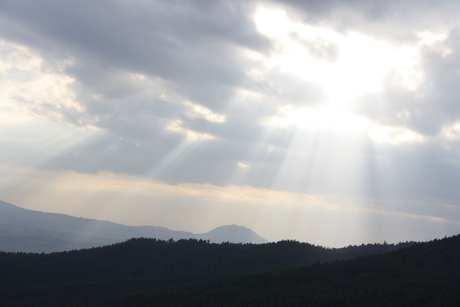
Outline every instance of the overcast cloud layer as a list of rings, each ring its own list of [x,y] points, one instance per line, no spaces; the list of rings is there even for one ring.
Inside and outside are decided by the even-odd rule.
[[[459,21],[460,5],[453,1],[150,1],[15,1],[0,1],[0,164],[5,169],[25,168],[35,171],[97,175],[133,176],[168,185],[202,185],[225,188],[236,187],[339,198],[353,209],[425,217],[443,225],[435,235],[460,233],[460,103],[460,38]],[[180,215],[182,210],[178,200],[151,198],[165,207],[171,201],[171,210]],[[2,192],[27,186],[25,180],[14,183],[2,181]],[[421,238],[432,237],[428,231]]]

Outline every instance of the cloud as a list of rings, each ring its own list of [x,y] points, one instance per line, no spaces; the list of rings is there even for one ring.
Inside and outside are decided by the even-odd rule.
[[[389,40],[399,44],[410,43],[418,40],[416,31],[446,32],[457,25],[456,13],[459,8],[459,3],[448,1],[442,1],[434,2],[429,0],[415,1],[389,1],[381,2],[369,0],[329,1],[325,2],[317,1],[306,1],[290,0],[288,1],[271,1],[275,6],[285,9],[293,18],[314,25],[322,25],[333,29],[341,33],[358,32],[378,39]]]
[[[61,74],[61,70],[54,71],[48,70],[42,58],[33,53],[25,46],[3,41],[0,41],[0,52],[2,56],[0,63],[0,77],[2,92],[1,96],[2,100],[3,117],[9,120],[21,120],[21,117],[25,118],[33,116],[40,116],[56,120],[74,121],[76,117],[83,113],[85,109],[83,105],[77,101],[74,93],[69,86],[73,82],[73,78]]]
[[[5,4],[2,19],[9,21],[3,34],[33,44],[36,48],[57,54],[69,54],[76,58],[77,63],[71,73],[84,84],[91,86],[93,80],[90,76],[98,77],[107,68],[115,67],[124,71],[152,75],[179,83],[181,92],[193,100],[216,109],[231,95],[230,89],[240,83],[245,75],[240,66],[250,64],[239,56],[244,49],[268,48],[268,41],[258,34],[248,16],[238,3],[231,5],[222,2],[208,5],[190,3],[162,1],[129,4],[122,2],[99,2],[90,6],[79,4],[65,4],[53,1],[45,1],[29,5],[30,10],[26,10],[18,4],[10,3]],[[202,88],[203,83],[207,85],[208,89]],[[20,31],[26,27],[28,31]]]
[[[358,112],[384,125],[405,127],[423,135],[432,136],[439,134],[443,127],[453,125],[460,120],[460,113],[455,98],[459,93],[455,82],[459,77],[456,68],[459,60],[458,53],[457,35],[456,31],[452,31],[445,39],[433,45],[421,45],[419,51],[419,59],[416,69],[419,76],[417,83],[413,88],[402,87],[400,82],[401,72],[394,71],[389,74],[382,93],[373,93],[363,97],[359,103]],[[450,51],[447,55],[443,52],[446,48]],[[446,46],[439,49],[442,45]]]
[[[0,123],[2,130],[11,132],[0,134],[0,142],[5,150],[0,156],[11,164],[59,172],[72,171],[93,176],[107,172],[119,176],[130,175],[174,185],[191,184],[219,187],[234,186],[334,197],[344,197],[356,202],[365,201],[380,207],[374,210],[397,212],[398,199],[420,205],[411,205],[406,214],[435,216],[435,202],[455,207],[459,196],[455,183],[459,181],[459,144],[458,73],[459,59],[458,4],[451,1],[326,1],[186,1],[117,1],[75,2],[42,0],[33,2],[3,1],[0,5]]]

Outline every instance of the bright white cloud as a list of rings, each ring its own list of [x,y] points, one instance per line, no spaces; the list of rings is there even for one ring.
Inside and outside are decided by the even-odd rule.
[[[198,117],[203,118],[210,122],[217,123],[223,123],[227,120],[226,119],[225,115],[219,114],[213,112],[209,109],[203,106],[195,104],[189,101],[184,101],[184,105],[189,108],[192,117]]]
[[[288,127],[294,125],[303,129],[322,130],[332,130],[344,132],[359,132],[365,129],[368,125],[368,121],[364,118],[353,114],[340,107],[328,105],[327,106],[314,108],[305,108],[295,109],[291,106],[283,107],[280,111],[280,116],[274,116],[268,124],[278,127]]]
[[[377,125],[372,125],[369,129],[369,134],[370,138],[376,142],[381,143],[385,143],[396,144],[404,142],[423,142],[425,139],[425,137],[417,133],[402,127],[388,127]]]
[[[435,34],[431,32],[427,31],[423,31],[425,32],[418,32],[417,34],[420,39],[419,46],[427,45],[433,47],[438,52],[439,52],[442,57],[444,57],[452,53],[454,51],[446,45],[446,41],[448,37],[448,35],[444,33],[439,34]]]
[[[241,168],[245,169],[250,168],[250,165],[244,164],[246,163],[238,162],[238,166]]]
[[[182,122],[181,120],[173,120],[165,127],[167,131],[168,130],[172,132],[186,135],[189,138],[193,140],[204,139],[212,139],[215,137],[214,136],[207,134],[194,132],[194,131],[183,127]]]
[[[19,122],[38,116],[62,121],[67,110],[79,113],[84,112],[84,107],[76,101],[75,95],[71,87],[74,79],[60,72],[47,69],[43,59],[39,55],[35,54],[27,47],[2,40],[0,43],[0,78],[2,81],[0,84],[0,108],[2,111],[0,117],[3,121],[12,123]],[[64,67],[71,64],[69,60],[60,65]]]
[[[259,31],[272,39],[276,47],[275,52],[265,62],[268,67],[274,67],[279,66],[283,70],[298,76],[306,82],[317,83],[324,88],[328,98],[328,103],[346,103],[363,93],[370,92],[381,92],[385,78],[390,71],[397,72],[398,79],[393,80],[401,86],[410,90],[416,90],[420,77],[417,46],[394,46],[390,43],[372,38],[368,36],[354,32],[350,32],[344,35],[330,29],[310,26],[290,21],[284,11],[278,10],[259,9],[256,13],[254,19]],[[279,24],[283,26],[273,26]]]
[[[446,138],[451,141],[455,141],[460,139],[460,122],[455,123],[455,124],[443,127],[441,134],[442,137]]]

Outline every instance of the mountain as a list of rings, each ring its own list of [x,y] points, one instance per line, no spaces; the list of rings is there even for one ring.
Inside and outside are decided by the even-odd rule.
[[[195,238],[205,240],[216,243],[226,242],[235,243],[252,243],[259,244],[266,243],[268,241],[259,236],[253,231],[243,226],[231,225],[226,226],[222,226],[214,229],[209,232],[202,234],[198,234],[193,237]]]
[[[241,226],[223,226],[206,233],[198,234],[182,231],[174,231],[163,227],[151,226],[127,226],[111,222],[84,218],[79,218],[63,214],[49,213],[24,209],[0,200],[0,251],[19,252],[51,252],[71,250],[108,245],[134,238],[142,237],[166,240],[172,239],[174,240],[194,238],[206,240],[217,243],[223,242],[240,243],[263,243],[268,242],[249,229]]]

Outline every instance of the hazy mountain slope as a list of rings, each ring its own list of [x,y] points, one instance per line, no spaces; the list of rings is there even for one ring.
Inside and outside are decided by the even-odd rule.
[[[209,232],[195,235],[194,238],[206,240],[216,243],[226,242],[239,243],[267,243],[268,241],[259,236],[253,231],[245,227],[241,226],[231,225],[223,226],[214,229]]]
[[[146,226],[127,226],[110,222],[83,218],[79,218],[63,214],[48,213],[25,209],[0,201],[0,251],[25,252],[46,252],[61,251],[109,245],[135,237],[145,237],[165,240],[172,239],[176,240],[180,239],[197,238],[209,239],[213,242],[223,242],[227,241],[236,243],[243,242],[261,243],[266,241],[247,228],[236,226],[229,226],[217,233],[213,232],[198,235],[188,232],[170,230],[164,227]]]

